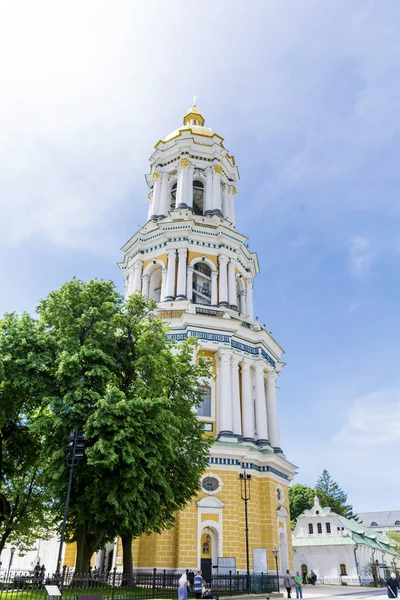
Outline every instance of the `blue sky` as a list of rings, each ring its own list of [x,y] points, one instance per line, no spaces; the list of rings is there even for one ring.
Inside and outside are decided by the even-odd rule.
[[[400,435],[399,302],[400,231],[399,176],[400,130],[400,42],[400,6],[397,1],[345,0],[219,0],[152,2],[109,1],[15,2],[0,6],[0,194],[2,233],[0,237],[0,312],[33,310],[39,299],[71,277],[112,279],[123,289],[117,263],[121,258],[120,247],[146,220],[147,194],[144,176],[154,143],[179,125],[195,92],[207,125],[224,137],[226,146],[235,156],[241,175],[236,198],[237,229],[250,237],[250,247],[259,253],[261,272],[255,287],[255,312],[285,349],[286,366],[278,384],[283,451],[300,468],[297,481],[312,484],[325,467],[346,491],[356,511],[396,509],[399,501],[398,464]]]

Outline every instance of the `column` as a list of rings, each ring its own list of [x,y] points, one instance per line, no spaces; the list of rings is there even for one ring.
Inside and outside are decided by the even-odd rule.
[[[189,207],[188,204],[190,201],[190,195],[193,196],[193,188],[190,190],[188,189],[190,173],[188,167],[190,167],[190,161],[186,158],[181,158],[179,162],[178,173],[177,191],[176,200],[176,208],[181,209],[185,209]],[[193,206],[191,201],[190,208]]]
[[[134,263],[133,280],[132,285],[132,289],[129,293],[136,293],[141,291],[142,272],[143,262],[142,260],[138,260]]]
[[[166,294],[167,273],[167,268],[163,267],[165,268],[162,268],[162,285],[161,290],[160,301],[163,302],[165,298]]]
[[[236,277],[236,270],[237,262],[235,259],[231,258],[229,262],[228,269],[228,280],[229,300],[229,304],[232,309],[238,310],[237,301]]]
[[[234,227],[235,225],[235,213],[234,198],[237,192],[236,188],[233,186],[231,186],[229,192],[228,200],[229,206],[229,219],[231,222]]]
[[[203,214],[208,216],[212,214],[213,204],[212,205],[213,200],[212,195],[213,173],[212,169],[210,167],[205,170],[206,180],[204,194],[204,203]]]
[[[255,407],[256,419],[257,441],[257,445],[268,445],[268,436],[267,417],[265,393],[264,382],[264,365],[261,361],[255,364],[255,390],[256,394]]]
[[[149,293],[149,287],[150,275],[146,274],[144,274],[142,278],[142,294],[147,300]]]
[[[191,209],[193,209],[193,181],[194,167],[192,164],[188,164],[190,165],[186,168],[185,178],[186,176],[186,202],[187,206]]]
[[[161,180],[159,172],[154,172],[152,176],[154,181],[153,192],[152,204],[152,208],[151,213],[152,211],[151,219],[156,219],[160,213],[160,207],[161,185]]]
[[[160,206],[160,217],[164,217],[168,214],[170,209],[168,200],[169,200],[168,196],[169,174],[164,172],[161,177],[161,183]]]
[[[239,365],[240,359],[237,355],[233,354],[231,360],[231,386],[232,408],[232,419],[233,433],[238,439],[242,439],[242,430],[241,413],[240,398],[239,375]]]
[[[226,437],[233,437],[232,426],[232,413],[231,390],[231,361],[232,351],[223,349],[218,352],[220,365],[220,382],[219,389],[220,395],[219,402],[220,408],[219,412],[220,418],[218,438],[225,436]]]
[[[241,314],[245,315],[247,314],[246,309],[246,292],[247,291],[243,290],[239,292],[239,309]]]
[[[174,300],[175,296],[175,285],[176,263],[176,250],[174,249],[167,250],[168,260],[167,272],[166,287],[166,294],[165,301],[169,301]]]
[[[227,265],[229,258],[225,255],[221,254],[218,256],[219,264],[219,306],[228,306],[228,291],[227,270]]]
[[[266,373],[267,408],[269,441],[275,452],[282,453],[280,446],[280,440],[278,420],[278,416],[276,394],[276,381],[278,377],[277,372],[271,371]]]
[[[215,307],[218,303],[218,291],[217,287],[218,275],[218,271],[216,270],[212,270],[211,273],[211,305]]]
[[[177,293],[176,300],[181,300],[186,299],[186,276],[187,248],[179,248],[178,251],[178,266],[177,289]]]
[[[212,186],[213,192],[213,204],[212,213],[222,216],[221,203],[221,181],[222,167],[219,165],[214,165],[213,182]]]
[[[253,283],[252,278],[247,278],[246,281],[246,287],[247,299],[246,303],[247,315],[251,321],[254,321],[253,304]]]
[[[151,193],[149,193],[147,198],[148,198],[149,205],[148,212],[147,220],[149,221],[151,219],[152,213],[152,197]]]
[[[187,300],[192,301],[193,297],[193,275],[194,267],[189,265],[187,268],[187,279],[186,292],[186,296]]]
[[[254,425],[254,409],[252,389],[252,381],[251,364],[248,359],[242,359],[241,364],[242,392],[242,413],[243,435],[243,441],[254,442],[255,438]]]
[[[229,192],[229,187],[227,184],[223,184],[222,187],[222,212],[225,219],[230,220],[229,216],[229,200],[228,196]]]

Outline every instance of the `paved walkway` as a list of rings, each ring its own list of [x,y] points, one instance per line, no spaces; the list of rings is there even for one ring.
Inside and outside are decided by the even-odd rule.
[[[303,587],[303,598],[306,600],[312,600],[323,599],[333,597],[337,600],[366,600],[370,597],[374,600],[383,600],[387,598],[387,593],[386,588],[374,588],[350,586],[343,586],[339,585],[335,586],[321,585],[312,586],[308,585]],[[297,597],[293,588],[292,593],[292,600]],[[281,590],[286,598],[287,595],[285,590]]]

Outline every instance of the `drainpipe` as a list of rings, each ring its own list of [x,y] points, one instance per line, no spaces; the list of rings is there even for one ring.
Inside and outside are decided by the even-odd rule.
[[[360,585],[361,587],[361,581],[360,577],[359,566],[357,557],[357,553],[356,552],[358,548],[358,544],[356,542],[354,549],[355,562],[356,564],[357,573]]]

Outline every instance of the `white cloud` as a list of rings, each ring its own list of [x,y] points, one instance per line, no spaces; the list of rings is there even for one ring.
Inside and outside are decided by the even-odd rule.
[[[350,242],[349,257],[351,273],[357,277],[363,277],[368,273],[376,254],[375,249],[371,243],[371,241],[361,236],[354,236]]]
[[[332,440],[336,443],[348,444],[360,446],[392,445],[397,447],[400,440],[400,389],[382,389],[357,399],[353,403],[347,414],[346,422],[343,428]]]

